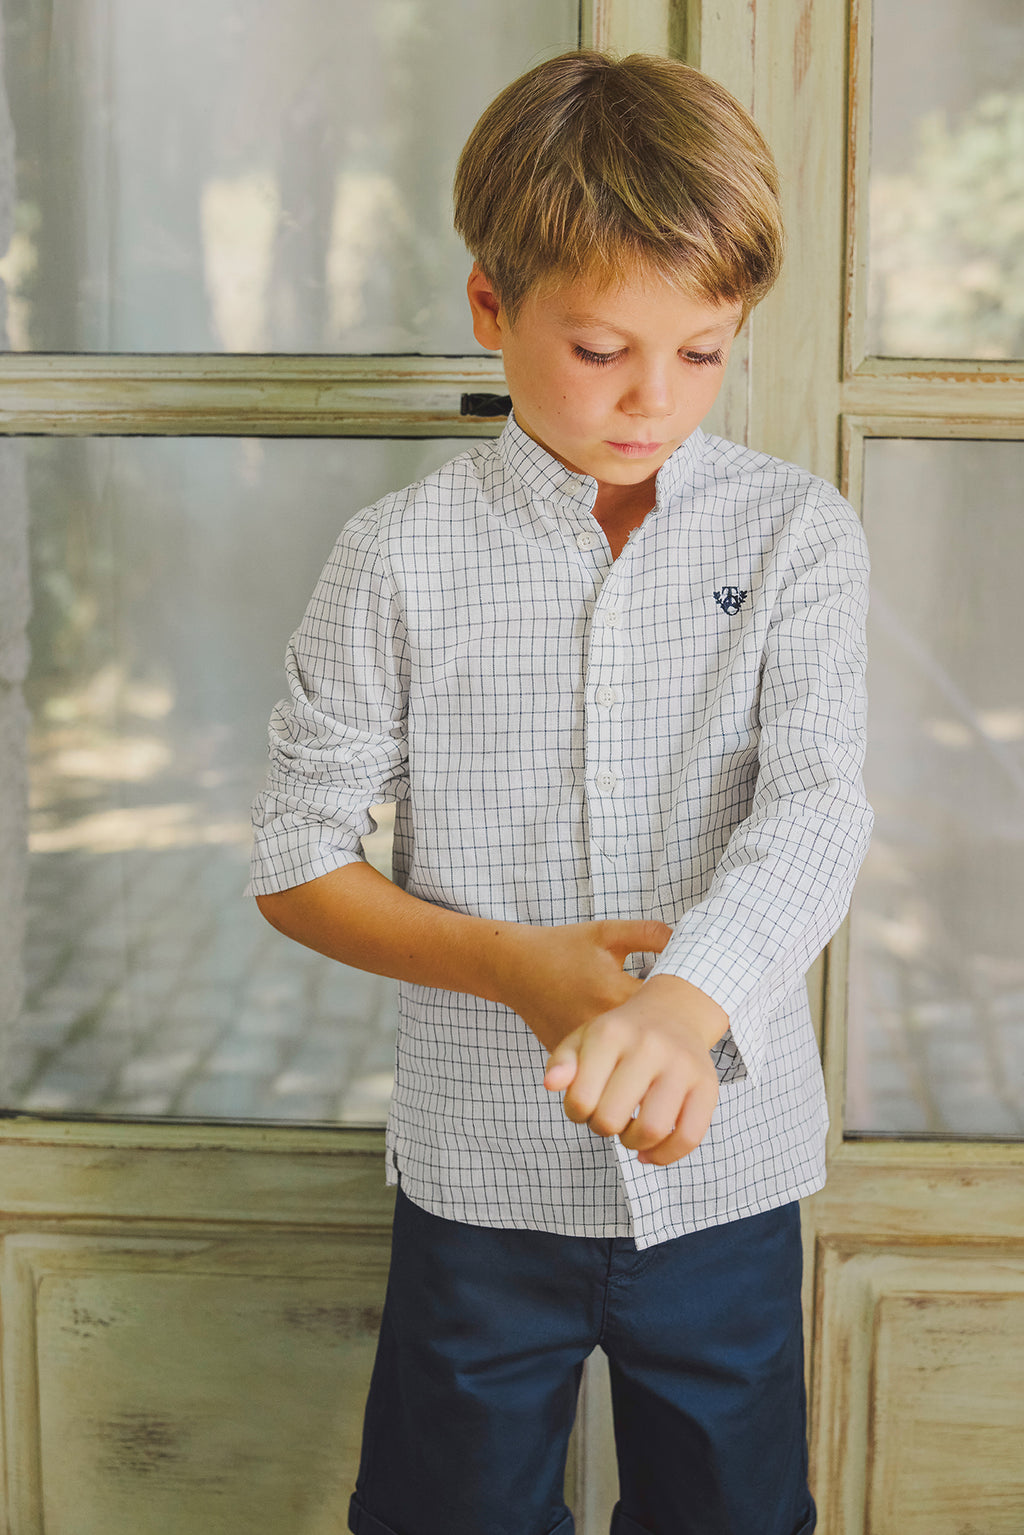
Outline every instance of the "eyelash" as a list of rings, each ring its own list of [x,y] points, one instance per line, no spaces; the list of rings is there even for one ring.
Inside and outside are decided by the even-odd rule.
[[[577,345],[573,349],[574,355],[581,361],[592,366],[607,366],[614,362],[620,354],[616,353],[602,354],[589,351]],[[723,354],[720,349],[710,353],[686,352],[682,354],[690,364],[698,366],[717,366],[723,362]]]

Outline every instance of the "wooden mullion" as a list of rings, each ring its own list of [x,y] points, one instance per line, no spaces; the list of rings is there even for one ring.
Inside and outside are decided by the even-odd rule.
[[[846,266],[843,335],[843,362],[846,376],[852,376],[865,361],[869,242],[869,187],[871,132],[871,72],[872,0],[850,0],[848,43],[848,79],[846,171]]]
[[[644,52],[665,56],[671,52],[673,37],[677,33],[680,0],[582,0],[580,12],[580,36],[582,48],[596,48],[624,56],[634,52]]]
[[[966,365],[937,363],[931,373],[908,372],[905,367],[854,375],[841,386],[840,397],[842,414],[861,417],[890,415],[894,418],[912,418],[944,423],[950,433],[957,434],[959,422],[968,419],[992,422],[1017,421],[1019,431],[1024,432],[1024,370],[1007,367],[1006,372],[982,374],[967,370]]]
[[[501,430],[502,418],[484,419],[461,415],[463,393],[507,393],[499,357],[446,357],[76,356],[48,355],[8,355],[0,369],[0,432],[57,435],[151,434],[168,435],[482,436]]]

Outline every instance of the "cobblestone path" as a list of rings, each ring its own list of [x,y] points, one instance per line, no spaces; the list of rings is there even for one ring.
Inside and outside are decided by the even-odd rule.
[[[237,848],[217,846],[95,856],[67,852],[32,858],[26,956],[28,1000],[4,1060],[5,1107],[37,1112],[307,1121],[365,1125],[383,1124],[391,1089],[397,1012],[395,984],[314,955],[273,931],[245,896],[245,854]]]

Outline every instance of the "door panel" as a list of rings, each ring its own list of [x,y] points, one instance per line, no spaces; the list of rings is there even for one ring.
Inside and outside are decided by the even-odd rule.
[[[1016,1535],[1020,1528],[1020,1445],[1024,1440],[1024,1400],[1020,1391],[1020,1362],[1024,1345],[1024,1260],[987,1247],[862,1246],[825,1236],[819,1250],[820,1327],[817,1345],[820,1373],[817,1408],[818,1488],[824,1530],[857,1529],[876,1535],[935,1535],[939,1532],[985,1531],[985,1535]]]
[[[329,1535],[342,1527],[358,1460],[362,1408],[373,1357],[389,1248],[385,1230],[298,1236],[268,1226],[246,1242],[226,1230],[192,1231],[186,1236],[100,1231],[86,1235],[23,1232],[4,1239],[4,1351],[16,1393],[8,1417],[14,1527],[102,1535],[117,1529],[152,1535],[193,1528],[220,1533],[256,1528]]]
[[[65,1125],[37,1128],[37,1144],[6,1142],[3,1159],[5,1212],[0,1259],[7,1531],[15,1535],[165,1535],[194,1530],[236,1535],[258,1528],[279,1535],[340,1531],[356,1473],[361,1421],[387,1272],[393,1193],[384,1189],[381,1133],[225,1130],[219,1150],[194,1128],[138,1127],[134,1145],[118,1145],[119,1127]]]

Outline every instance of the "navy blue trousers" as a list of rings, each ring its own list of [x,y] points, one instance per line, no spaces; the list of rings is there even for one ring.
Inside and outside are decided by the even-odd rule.
[[[566,1457],[584,1359],[598,1346],[609,1358],[620,1489],[611,1535],[810,1535],[816,1512],[808,1490],[800,1299],[801,1257],[799,1207],[793,1204],[638,1250],[630,1238],[602,1239],[482,1227],[441,1219],[398,1194],[387,1296],[366,1412],[361,1464],[348,1522],[355,1535],[571,1535],[573,1520],[562,1496]]]

